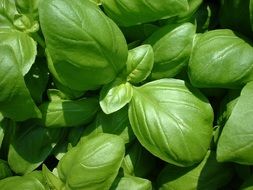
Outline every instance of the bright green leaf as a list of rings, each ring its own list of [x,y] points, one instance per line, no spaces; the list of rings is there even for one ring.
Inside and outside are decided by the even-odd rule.
[[[110,114],[119,110],[123,107],[128,103],[129,103],[132,97],[133,93],[132,89],[132,85],[128,82],[124,81],[120,78],[116,78],[116,80],[111,83],[104,85],[100,93],[100,100],[99,102],[102,109],[104,113],[109,114]]]
[[[173,79],[161,79],[146,84],[140,87],[134,89],[134,93],[129,108],[129,119],[134,132],[136,136],[142,145],[153,154],[163,160],[170,163],[181,166],[189,166],[199,162],[203,159],[209,147],[212,135],[213,110],[207,99],[196,89],[192,87],[187,83],[181,80]]]
[[[127,67],[127,81],[131,82],[129,83],[135,84],[141,82],[147,78],[150,74],[153,67],[154,61],[154,53],[152,47],[149,45],[142,45],[130,50],[129,50],[128,54]]]

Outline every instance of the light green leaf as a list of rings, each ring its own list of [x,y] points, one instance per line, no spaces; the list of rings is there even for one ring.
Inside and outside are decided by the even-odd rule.
[[[34,177],[30,176],[12,176],[14,177],[10,177],[0,180],[0,184],[1,190],[13,190],[11,189],[20,190],[48,190],[41,182],[41,181]]]
[[[130,103],[129,110],[129,119],[134,132],[141,144],[149,151],[156,156],[165,161],[180,166],[189,166],[199,162],[203,159],[209,147],[212,135],[213,110],[207,99],[196,89],[192,87],[187,83],[181,80],[175,79],[162,79],[160,80],[154,81],[134,89],[133,97]]]
[[[20,121],[35,117],[40,117],[40,113],[38,109],[33,101],[27,88],[26,87],[24,79],[22,73],[21,66],[18,62],[22,60],[17,59],[16,55],[10,47],[6,45],[0,45],[0,65],[1,69],[0,74],[0,87],[1,91],[0,98],[0,111],[4,116],[15,120]]]
[[[125,26],[137,25],[138,24],[154,21],[161,19],[169,18],[181,14],[189,9],[188,0],[169,0],[159,1],[131,0],[126,1],[122,0],[102,0],[102,4],[105,11],[107,15],[120,25]]]
[[[93,138],[88,139],[82,143],[79,144],[66,153],[60,161],[57,167],[59,176],[61,180],[65,183],[65,189],[75,189],[96,190],[101,189],[108,190],[116,177],[122,161],[124,156],[125,149],[123,140],[119,137],[115,135],[107,134],[101,134]]]
[[[197,87],[209,88],[213,87],[222,88],[240,88],[249,81],[253,80],[253,47],[246,40],[239,37],[232,31],[227,29],[219,29],[210,31],[203,34],[198,37],[194,45],[191,56],[188,69],[188,73],[192,84]]]
[[[152,186],[151,181],[150,181],[146,179],[133,176],[127,175],[129,176],[125,176],[118,180],[120,181],[109,189],[111,190],[131,190],[152,190]]]
[[[15,0],[15,2],[16,6],[19,11],[20,12],[24,14],[26,14],[35,18],[39,17],[38,16],[38,7],[41,0]]]
[[[102,90],[100,92],[100,100],[99,102],[102,109],[104,113],[109,114],[110,114],[119,110],[123,107],[128,103],[129,103],[132,97],[133,93],[132,89],[132,85],[128,82],[125,81],[120,78],[116,78],[113,82],[103,86]]]
[[[59,99],[59,100],[56,99],[49,102],[45,102],[39,107],[41,111],[42,115],[42,123],[47,127],[70,127],[83,125],[88,123],[92,120],[99,108],[98,101],[96,98],[81,98],[83,99],[76,100],[70,101],[72,100],[63,100]]]
[[[36,54],[37,54],[36,43],[32,38],[25,34],[21,32],[19,32],[15,30],[1,30],[0,33],[0,46],[7,46],[11,48],[14,54],[17,64],[22,72],[23,76],[26,75],[32,66],[35,60]]]
[[[4,134],[4,130],[2,122],[0,120],[0,148],[1,150],[2,141],[3,143]]]
[[[188,63],[190,56],[192,48],[193,36],[194,38],[196,28],[193,24],[189,23],[182,24],[171,24],[167,25],[153,33],[144,43],[147,43],[152,45],[154,52],[154,64],[153,69],[151,74],[151,78],[158,79],[168,77],[173,77],[177,74],[184,68],[185,68]]]
[[[232,161],[237,163],[250,165],[253,164],[253,133],[252,127],[253,120],[252,116],[253,110],[253,99],[252,95],[253,91],[253,82],[250,82],[243,88],[235,106],[223,129],[220,137],[218,142],[217,153],[217,159],[222,162],[227,161]]]
[[[71,88],[72,89],[82,91],[95,89],[104,84],[110,83],[124,67],[127,59],[127,45],[123,35],[115,23],[110,20],[99,8],[96,4],[90,1],[83,1],[75,0],[71,1],[67,0],[43,0],[39,6],[40,24],[45,38],[48,54],[49,64],[49,68],[54,77],[62,84]],[[97,24],[93,24],[95,20]]]
[[[14,18],[15,15],[18,14],[14,1],[15,0],[0,0],[0,29],[7,28],[15,28],[13,24]]]
[[[222,187],[228,183],[231,179],[233,175],[233,168],[230,164],[226,163],[218,163],[215,157],[215,153],[208,151],[207,154],[200,164],[190,167],[185,168],[179,167],[172,165],[167,165],[162,171],[158,177],[159,190],[183,190],[181,189],[188,190],[211,190],[218,189]]]
[[[135,84],[141,82],[147,78],[151,72],[154,62],[154,53],[152,47],[149,45],[142,45],[130,50],[129,50],[128,54],[127,67],[127,81],[133,84]]]
[[[50,189],[51,190],[62,190],[62,188],[64,185],[59,178],[52,173],[46,166],[46,165],[43,164],[42,169],[43,176]]]
[[[17,31],[11,30],[0,30],[0,67],[1,65],[0,79],[1,83],[0,84],[1,91],[0,100],[0,112],[2,112],[2,115],[19,121],[25,120],[29,118],[35,117],[39,117],[40,113],[38,109],[34,103],[26,86],[23,76],[29,71],[31,67],[34,62],[37,51],[36,50],[36,44],[34,40],[27,35],[23,33]]]

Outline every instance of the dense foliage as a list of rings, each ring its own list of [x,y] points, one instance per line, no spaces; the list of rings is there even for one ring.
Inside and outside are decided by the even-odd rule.
[[[202,190],[253,190],[253,23],[253,0],[70,0],[0,0],[0,190]]]

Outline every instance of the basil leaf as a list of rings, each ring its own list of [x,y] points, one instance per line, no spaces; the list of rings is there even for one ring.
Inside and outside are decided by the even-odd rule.
[[[37,58],[37,59],[33,65],[30,70],[26,75],[25,77],[25,81],[27,88],[28,88],[32,98],[37,104],[41,104],[42,102],[42,97],[45,90],[46,90],[49,79],[49,74],[45,60],[40,58]]]
[[[38,7],[41,0],[15,0],[15,2],[16,6],[19,11],[20,12],[24,14],[26,14],[35,18],[39,17],[38,16]]]
[[[185,168],[179,167],[172,165],[168,165],[163,169],[158,178],[159,190],[174,190],[187,189],[191,190],[196,189],[201,189],[210,190],[222,188],[225,185],[230,181],[233,175],[233,169],[230,164],[226,163],[218,163],[215,157],[215,153],[208,150],[207,154],[201,163],[196,166],[189,167]]]
[[[0,159],[0,180],[8,177],[12,176],[12,172],[8,165],[9,164],[5,161]]]
[[[4,118],[4,117],[0,111],[0,123]]]
[[[185,23],[180,25],[176,24],[167,25],[153,33],[144,43],[147,43],[152,45],[154,52],[154,64],[153,69],[151,74],[151,78],[156,79],[167,77],[173,77],[179,73],[187,64],[191,54],[193,37],[194,37],[196,28],[193,24],[189,23]]]
[[[1,150],[2,141],[3,143],[4,134],[4,130],[2,122],[0,120],[0,148]]]
[[[205,88],[209,87],[226,88],[240,88],[249,81],[253,80],[253,49],[251,45],[247,41],[243,39],[238,37],[233,31],[225,29],[219,29],[210,31],[203,34],[198,37],[194,45],[188,68],[188,72],[192,85]]]
[[[41,111],[42,115],[42,123],[47,127],[70,127],[83,125],[89,123],[93,118],[98,110],[98,100],[95,98],[81,98],[83,99],[76,100],[70,101],[72,100],[53,100],[49,102],[45,102],[39,107]]]
[[[36,47],[36,43],[32,38],[25,34],[21,32],[19,32],[15,30],[1,30],[0,33],[0,46],[7,46],[11,48],[15,56],[14,56],[21,71],[23,76],[26,75],[34,63],[37,52]]]
[[[114,1],[116,0],[102,0],[102,5],[107,15],[120,25],[125,26],[129,26],[153,21],[166,18],[172,17],[183,13],[187,11],[189,7],[187,0],[165,0],[161,2],[159,1],[151,1],[147,2],[144,0],[134,1],[136,0],[128,0],[127,2],[122,0]]]
[[[48,185],[50,190],[52,189],[53,190],[61,190],[64,185],[59,178],[52,173],[44,164],[42,167],[43,178],[44,177],[46,182]]]
[[[253,108],[253,104],[250,102],[253,102],[252,94],[253,90],[253,82],[250,82],[243,88],[235,106],[223,129],[220,137],[218,142],[217,153],[217,159],[222,162],[227,161],[231,161],[242,164],[247,164],[251,165],[253,162],[253,154],[251,153],[253,149],[252,139],[252,135],[253,131],[251,126],[253,121],[251,116]]]
[[[27,88],[26,87],[25,83],[20,66],[18,61],[20,61],[16,56],[11,48],[8,46],[1,45],[0,48],[0,67],[1,65],[0,78],[1,82],[0,84],[0,88],[2,91],[0,95],[0,110],[2,114],[6,117],[19,121],[25,120],[29,118],[36,117],[40,117],[40,113],[38,109],[33,101]]]
[[[25,174],[29,173],[38,167],[49,155],[58,141],[60,136],[61,136],[62,130],[50,129],[34,125],[35,126],[22,126],[16,127],[15,135],[12,139],[9,149],[8,156],[8,162],[11,168],[15,173],[20,174]]]
[[[103,87],[100,93],[100,100],[99,102],[102,109],[104,113],[109,114],[110,114],[117,111],[123,107],[128,103],[129,103],[132,97],[133,93],[132,89],[132,85],[128,82],[125,81],[120,78],[116,78],[113,82],[103,86]]]
[[[151,181],[147,180],[147,179],[131,176],[127,175],[129,176],[125,176],[119,179],[119,182],[110,188],[110,190],[124,190],[128,189],[137,190],[152,190],[152,186]]]
[[[99,189],[109,189],[111,185],[116,177],[122,161],[124,156],[124,145],[123,140],[119,137],[115,135],[107,134],[101,134],[93,138],[88,139],[84,142],[79,144],[66,153],[60,161],[57,167],[59,176],[61,180],[65,183],[65,189],[88,189],[92,190]]]
[[[85,141],[87,137],[91,137],[91,136],[100,134],[101,133],[105,133],[114,134],[119,136],[124,140],[125,144],[131,143],[135,138],[135,137],[131,128],[128,117],[128,106],[124,107],[118,111],[111,114],[106,114],[102,111],[98,112],[96,119],[93,123],[86,128],[85,129],[82,136],[81,141]]]
[[[198,90],[193,88],[184,81],[175,79],[161,79],[146,84],[140,87],[134,89],[134,93],[129,108],[129,119],[134,132],[137,138],[144,147],[154,155],[167,162],[180,166],[189,166],[199,162],[204,158],[210,143],[212,136],[212,132],[213,112],[211,106],[208,101]]]
[[[156,164],[156,158],[145,149],[137,142],[136,142],[128,148],[128,149],[122,163],[122,167],[125,175],[129,175],[141,177],[147,177],[155,170]]]
[[[15,0],[0,0],[0,29],[7,28],[12,29],[10,28],[15,28],[13,24],[14,18],[15,15],[18,14],[14,1]]]
[[[226,122],[229,118],[238,100],[239,94],[240,96],[240,91],[238,90],[230,90],[223,99],[220,103],[220,108],[218,116],[218,122],[217,120],[218,125],[222,126],[222,127],[224,126]]]
[[[30,190],[48,190],[41,181],[37,178],[31,175],[26,175],[24,176],[15,176],[6,178],[2,180],[0,180],[0,184],[1,190],[8,190],[12,189],[19,190],[25,190],[23,189]]]
[[[83,91],[97,88],[101,85],[111,82],[124,67],[127,59],[127,45],[123,35],[115,23],[114,23],[92,2],[75,0],[71,1],[65,0],[43,0],[39,6],[40,23],[45,39],[47,48],[50,71],[57,80],[64,85],[76,90]],[[94,20],[97,23],[94,25]]]
[[[129,50],[128,54],[127,67],[127,81],[128,81],[133,84],[139,83],[145,80],[149,75],[150,74],[153,67],[154,61],[154,53],[152,47],[149,45],[142,45],[130,50]]]

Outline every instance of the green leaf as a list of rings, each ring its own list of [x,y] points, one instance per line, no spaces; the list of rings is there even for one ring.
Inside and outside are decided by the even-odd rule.
[[[220,109],[218,113],[218,122],[217,120],[218,125],[222,126],[222,127],[224,126],[226,122],[229,118],[238,100],[238,98],[240,94],[240,90],[230,90],[224,97],[220,103]]]
[[[132,97],[133,93],[132,89],[132,85],[128,82],[125,81],[120,78],[116,78],[113,82],[103,86],[103,87],[100,93],[100,100],[99,102],[102,109],[104,113],[109,114],[110,114],[119,110],[123,107],[128,103],[129,103]]]
[[[10,119],[5,118],[0,124],[2,129],[3,129],[3,139],[1,144],[0,153],[0,158],[6,160],[7,160],[8,153],[10,144],[15,132],[16,124],[16,122]]]
[[[70,101],[72,100],[66,100],[56,99],[49,102],[45,102],[39,107],[41,111],[42,115],[42,123],[47,127],[70,127],[83,125],[88,123],[92,120],[99,108],[98,101],[96,98],[81,98],[83,99],[76,100]]]
[[[151,181],[150,181],[146,179],[133,176],[125,176],[120,179],[119,178],[119,182],[111,187],[110,190],[142,190],[152,190],[152,186]]]
[[[233,31],[226,29],[219,29],[210,31],[203,34],[198,37],[194,45],[188,68],[188,72],[192,85],[198,87],[209,88],[213,87],[222,88],[240,88],[249,81],[253,80],[253,49],[250,43],[243,39],[237,36]]]
[[[14,177],[10,177],[0,180],[0,184],[1,190],[13,190],[11,189],[20,190],[48,190],[41,182],[41,181],[36,178],[32,176],[12,176]]]
[[[0,111],[0,123],[4,118],[4,117]]]
[[[30,70],[26,75],[25,78],[25,82],[28,89],[33,99],[37,104],[41,104],[42,102],[42,97],[45,90],[46,90],[49,78],[49,75],[46,63],[44,59],[42,59],[38,58],[33,65]]]
[[[0,29],[7,28],[15,28],[13,24],[14,18],[15,15],[18,14],[14,1],[15,0],[0,0]]]
[[[83,1],[75,0],[71,1],[67,0],[43,0],[40,4],[39,8],[40,22],[45,39],[48,53],[49,64],[49,68],[54,77],[62,84],[76,90],[83,91],[97,88],[101,85],[111,82],[124,67],[127,59],[127,45],[123,35],[115,23],[114,23],[100,10],[96,4],[90,1]],[[93,24],[95,20],[97,24]]]
[[[50,129],[34,125],[35,126],[22,126],[16,127],[15,135],[12,139],[8,154],[8,162],[11,168],[15,173],[20,174],[25,174],[29,173],[38,167],[49,155],[58,141],[60,136],[61,136],[62,130]]]
[[[26,14],[35,18],[39,17],[38,16],[38,7],[41,0],[15,0],[16,8],[17,6],[18,11],[24,14]]]
[[[154,64],[153,69],[151,74],[151,78],[156,79],[167,77],[173,77],[182,71],[183,67],[184,69],[188,63],[190,56],[192,48],[193,36],[194,38],[196,28],[193,24],[189,23],[185,23],[180,25],[178,24],[171,24],[167,25],[153,33],[144,43],[147,43],[152,45],[154,52]]]
[[[61,190],[64,185],[59,178],[52,173],[46,166],[46,165],[43,164],[42,169],[43,176],[50,189],[51,190]]]
[[[189,9],[188,0],[171,0],[157,1],[153,1],[137,0],[139,1],[133,0],[128,0],[127,2],[123,0],[113,1],[115,0],[102,0],[102,4],[105,11],[107,15],[120,25],[125,26],[137,25],[137,24],[149,22],[172,17],[181,14]]]
[[[124,107],[118,111],[111,114],[106,114],[102,111],[98,112],[97,116],[95,121],[84,130],[81,141],[85,141],[87,139],[86,138],[103,133],[115,134],[119,136],[123,139],[126,144],[131,143],[135,138],[135,137],[131,128],[128,117],[128,106]]]
[[[20,121],[35,117],[40,117],[40,113],[38,109],[33,101],[27,88],[26,87],[24,79],[22,73],[21,66],[19,63],[20,59],[17,59],[16,55],[10,47],[6,45],[0,45],[0,64],[1,68],[0,75],[0,82],[1,80],[0,87],[1,91],[0,98],[0,112],[6,117],[11,118],[17,121]]]
[[[253,82],[250,82],[243,88],[235,106],[223,129],[220,137],[218,142],[217,153],[217,159],[222,162],[227,161],[232,161],[237,163],[250,165],[253,164],[253,144],[252,142],[253,136],[252,124],[253,120],[252,116],[253,108],[253,99],[252,95],[253,91]]]
[[[188,0],[189,6],[189,8],[187,12],[184,12],[184,13],[177,16],[177,22],[181,22],[182,23],[188,21],[189,21],[193,18],[194,18],[195,15],[194,15],[199,9],[203,3],[203,0]]]
[[[145,84],[140,87],[134,89],[133,97],[130,103],[129,110],[129,119],[135,135],[143,146],[154,155],[167,162],[180,166],[189,166],[199,162],[204,158],[210,143],[212,135],[213,110],[207,99],[196,89],[192,88],[189,84],[181,80],[175,79],[162,79]]]
[[[21,32],[19,32],[15,30],[1,30],[0,33],[0,46],[7,46],[12,50],[14,55],[14,59],[16,59],[17,65],[21,71],[23,76],[26,75],[34,63],[37,52],[36,47],[36,43],[32,38],[25,34]]]
[[[153,67],[154,61],[154,53],[152,47],[149,45],[142,45],[130,50],[129,50],[128,54],[127,67],[127,81],[133,84],[139,83],[145,80],[150,74]]]
[[[206,156],[200,164],[190,167],[185,168],[179,167],[172,165],[167,165],[162,171],[158,177],[159,190],[179,190],[183,189],[192,190],[197,190],[195,189],[203,190],[201,189],[210,190],[219,189],[228,183],[231,179],[233,175],[233,169],[230,164],[226,163],[218,163],[215,157],[215,153],[208,151]]]
[[[4,130],[2,122],[0,120],[0,148],[1,150],[2,141],[3,143],[4,134]]]
[[[19,14],[15,15],[13,24],[14,24],[15,27],[19,30],[26,33],[37,32],[39,29],[39,23],[36,21],[35,21],[31,18],[23,14]]]
[[[124,144],[123,140],[119,137],[115,135],[107,134],[101,134],[93,138],[88,139],[82,143],[79,144],[66,153],[60,161],[57,167],[59,176],[61,180],[65,183],[65,189],[86,189],[93,190],[101,189],[108,190],[116,177],[122,161],[124,156]]]
[[[156,164],[156,158],[145,149],[137,142],[135,143],[129,147],[125,156],[122,163],[122,167],[125,175],[130,175],[140,177],[147,177],[155,170]]]
[[[8,165],[9,164],[5,161],[0,159],[0,180],[8,177],[12,176],[12,172]]]

